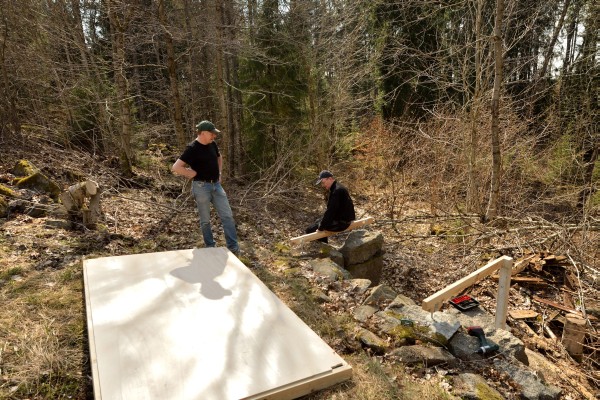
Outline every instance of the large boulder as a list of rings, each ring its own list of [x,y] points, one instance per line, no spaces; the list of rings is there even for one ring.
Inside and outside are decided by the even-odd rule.
[[[373,315],[378,311],[378,308],[368,305],[360,305],[354,309],[353,314],[354,319],[361,322],[365,322]]]
[[[25,188],[33,190],[39,192],[48,194],[52,199],[56,201],[61,193],[61,189],[56,183],[52,181],[40,172],[35,172],[35,173],[26,177],[22,178],[16,180],[16,186],[19,188]]]
[[[380,283],[382,274],[383,266],[383,256],[379,255],[364,262],[357,264],[346,265],[346,269],[354,278],[358,278],[367,279],[371,281],[372,285],[376,285]]]
[[[377,254],[381,254],[383,243],[383,235],[379,232],[371,232],[360,229],[351,232],[340,250],[344,258],[344,262],[347,269],[351,265],[361,264],[372,258]]]
[[[419,365],[426,367],[432,367],[441,364],[454,365],[457,360],[446,350],[440,347],[436,347],[420,345],[413,345],[411,346],[403,346],[390,351],[387,355],[391,357],[394,360],[410,366]]]
[[[378,285],[372,289],[368,296],[362,304],[369,305],[380,306],[384,303],[388,303],[396,298],[397,294],[394,289],[387,285]]]
[[[498,391],[490,386],[484,378],[479,375],[471,373],[465,373],[457,376],[453,379],[454,391],[453,389],[454,394],[465,400],[503,400],[504,398]]]
[[[440,312],[431,313],[423,310],[420,306],[407,305],[402,307],[387,308],[383,311],[376,313],[375,316],[378,320],[376,322],[380,330],[392,336],[397,340],[402,341],[408,338],[429,342],[437,346],[447,346],[449,339],[459,330],[460,325],[456,319],[444,313]]]
[[[322,259],[314,259],[309,262],[309,267],[316,273],[321,276],[328,281],[332,282],[340,280],[348,279],[350,278],[350,274],[329,258],[324,258]]]
[[[494,364],[497,370],[508,375],[513,382],[521,389],[520,395],[522,399],[529,400],[557,400],[561,397],[562,391],[560,388],[547,384],[532,370],[520,363],[511,362],[511,358],[505,359],[495,358]]]
[[[368,330],[363,328],[359,328],[355,334],[355,338],[365,347],[371,349],[374,353],[379,354],[384,354],[388,347],[388,343],[374,333]]]
[[[495,317],[481,308],[478,307],[473,309],[462,312],[454,308],[448,309],[447,313],[455,317],[465,329],[471,326],[480,326],[484,330],[486,339],[495,344],[499,345],[502,353],[513,357],[528,366],[528,359],[525,353],[525,347],[523,342],[508,331],[503,329],[497,329],[494,327],[495,323]],[[452,352],[459,358],[466,360],[480,359],[481,356],[472,353],[479,347],[478,339],[472,336],[468,336],[466,332],[464,332],[455,336],[449,343]]]
[[[401,308],[407,305],[417,305],[413,300],[406,296],[401,294],[398,294],[390,304],[389,303],[388,309]]]
[[[370,280],[366,279],[351,279],[347,281],[347,287],[350,293],[361,295],[365,294],[369,288],[372,284]]]

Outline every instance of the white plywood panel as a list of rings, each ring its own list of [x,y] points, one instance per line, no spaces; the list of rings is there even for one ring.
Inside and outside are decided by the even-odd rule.
[[[205,248],[94,259],[84,261],[84,268],[90,349],[96,399],[195,399],[292,398],[349,378],[352,370],[338,355],[265,286],[250,270],[225,248]]]

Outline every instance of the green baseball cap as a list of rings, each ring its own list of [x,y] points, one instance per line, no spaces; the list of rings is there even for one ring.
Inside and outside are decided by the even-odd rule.
[[[202,121],[196,125],[196,129],[199,131],[207,131],[211,132],[215,134],[219,134],[222,132],[215,127],[215,126],[212,122],[205,120],[203,121]]]

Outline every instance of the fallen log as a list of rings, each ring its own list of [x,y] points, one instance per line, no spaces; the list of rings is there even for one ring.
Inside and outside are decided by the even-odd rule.
[[[340,233],[349,231],[369,224],[375,221],[373,217],[369,217],[362,219],[353,221],[347,229],[343,231],[338,232],[328,231],[319,231],[290,239],[291,244],[299,244],[307,242],[334,235]]]

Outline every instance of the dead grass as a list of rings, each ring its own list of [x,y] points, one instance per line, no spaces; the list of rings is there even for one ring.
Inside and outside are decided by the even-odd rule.
[[[0,293],[4,300],[3,307],[6,311],[0,314],[0,327],[2,379],[0,386],[1,398],[66,398],[78,393],[83,383],[82,372],[82,352],[84,336],[82,318],[80,277],[75,276],[70,282],[56,284],[54,277],[60,280],[60,271],[54,273],[31,271],[19,276],[19,280],[12,280],[3,284]]]

